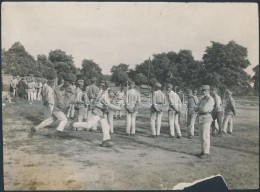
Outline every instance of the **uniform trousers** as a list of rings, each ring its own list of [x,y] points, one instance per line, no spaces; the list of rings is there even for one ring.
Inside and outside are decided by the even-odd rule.
[[[223,111],[218,111],[220,112],[215,112],[217,113],[212,116],[213,120],[211,124],[212,129],[212,133],[216,133],[215,132],[217,129],[215,125],[215,120],[217,119],[218,126],[219,128],[218,132],[221,133],[222,131],[223,114]]]
[[[190,113],[192,114],[188,114],[187,119],[187,130],[188,136],[194,136],[194,127],[196,119],[197,114],[195,113]]]
[[[33,101],[36,100],[37,100],[37,90],[35,89],[33,89],[33,94],[32,92],[33,96]]]
[[[79,107],[78,112],[78,122],[82,122],[83,120],[84,119],[85,119],[86,108],[84,107]]]
[[[92,110],[88,110],[87,115],[87,120],[89,121],[92,117],[93,115]],[[97,120],[96,124],[93,124],[92,129],[93,130],[95,130],[96,132],[97,128],[98,121]]]
[[[44,105],[44,118],[46,119],[51,116],[53,111],[54,105],[48,104],[50,105],[45,106],[47,105]]]
[[[227,131],[231,133],[232,133],[233,129],[233,114],[226,114],[224,118],[223,125],[223,132],[226,133],[227,133]]]
[[[150,119],[152,135],[160,135],[161,123],[163,112],[157,113],[159,112],[153,111],[151,111]],[[156,125],[156,130],[155,127],[155,123]],[[155,122],[156,120],[156,124]]]
[[[40,102],[42,99],[42,88],[39,88],[37,94],[37,98]]]
[[[90,129],[95,125],[98,123],[96,122],[100,122],[101,128],[102,128],[103,136],[103,141],[108,140],[110,140],[110,136],[109,131],[110,128],[106,115],[105,118],[101,118],[100,116],[94,115],[92,114],[91,118],[86,122],[77,122],[73,123],[73,127],[75,128]]]
[[[201,144],[202,153],[207,154],[211,153],[210,152],[210,129],[211,121],[207,122],[201,122],[199,125],[199,133]]]
[[[179,124],[179,115],[176,111],[170,110],[169,112],[168,110],[168,115],[170,130],[170,134],[171,136],[175,136],[175,131],[176,129],[177,136],[181,137],[181,132]]]
[[[27,93],[28,97],[27,96],[28,100],[29,101],[33,101],[33,90],[31,89],[27,89]]]
[[[113,122],[114,111],[110,111],[108,112],[110,113],[106,114],[110,128],[110,133],[114,133],[114,129]]]
[[[58,127],[56,129],[57,131],[61,131],[61,133],[64,129],[68,121],[68,120],[65,115],[62,111],[54,111],[51,116],[46,119],[37,126],[36,125],[35,129],[38,130],[47,126],[51,124],[56,120],[60,121]]]
[[[126,133],[129,134],[130,134],[131,131],[131,134],[135,134],[136,128],[136,117],[138,113],[137,111],[136,111],[132,113],[126,112],[127,123],[126,128]]]
[[[116,111],[115,118],[116,116],[117,118],[118,114],[121,119],[123,112],[123,110],[119,110],[121,111]],[[120,107],[122,107],[124,105],[124,101],[123,100],[119,100],[118,105]]]

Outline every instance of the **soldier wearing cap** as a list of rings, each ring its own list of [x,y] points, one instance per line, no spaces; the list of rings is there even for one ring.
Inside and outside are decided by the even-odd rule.
[[[203,158],[207,158],[209,157],[210,149],[210,127],[212,120],[212,118],[211,113],[214,107],[214,100],[210,95],[210,89],[209,85],[202,85],[202,91],[204,96],[199,102],[196,108],[195,109],[196,112],[198,112],[199,118],[199,132],[201,143],[201,153],[197,154],[198,157]]]
[[[226,93],[226,102],[225,111],[225,115],[223,123],[223,133],[225,134],[227,133],[232,134],[233,130],[233,117],[236,116],[236,112],[235,101],[232,96],[232,92],[229,90],[227,90]]]
[[[181,132],[179,124],[179,115],[181,111],[182,105],[179,95],[172,90],[172,86],[173,87],[171,84],[167,84],[166,89],[167,87],[167,99],[169,104],[168,117],[170,129],[170,138],[173,138],[175,135],[175,131],[176,129],[177,137],[177,138],[181,138],[182,135]]]
[[[78,79],[77,83],[76,94],[76,101],[77,101],[76,105],[76,109],[78,109],[78,117],[77,121],[80,122],[82,122],[85,116],[85,114],[87,111],[88,106],[89,102],[87,95],[83,90],[84,82],[84,80],[82,79]]]
[[[31,133],[34,133],[43,128],[51,124],[55,121],[58,120],[59,122],[59,124],[57,128],[56,127],[56,132],[59,133],[63,132],[66,125],[68,121],[67,116],[66,118],[65,112],[71,103],[75,103],[75,100],[71,100],[71,99],[65,96],[65,91],[67,84],[65,84],[59,89],[55,89],[54,92],[54,106],[53,111],[51,116],[46,119],[38,125],[36,127],[32,127],[31,129]]]
[[[90,104],[94,98],[95,98],[97,93],[101,91],[97,85],[97,79],[98,81],[97,77],[92,77],[91,80],[91,84],[88,86],[86,88],[85,93],[86,91]],[[90,107],[88,109],[87,115],[87,119],[90,119],[92,115],[92,111]],[[92,130],[95,132],[97,131],[97,124],[93,126]]]
[[[126,117],[127,121],[126,130],[126,134],[129,136],[133,136],[135,135],[136,127],[136,116],[137,118],[139,104],[141,103],[140,93],[135,89],[135,82],[131,81],[130,84],[130,89],[126,91],[125,99]]]
[[[187,108],[188,112],[187,117],[187,131],[188,139],[189,137],[191,139],[194,135],[194,126],[196,119],[197,113],[195,111],[195,107],[197,106],[198,102],[198,98],[193,96],[193,93],[191,89],[189,89],[188,92],[188,99]]]
[[[113,143],[110,143],[110,133],[109,135],[110,127],[107,117],[108,110],[114,109],[115,110],[122,110],[117,106],[113,105],[110,101],[110,99],[114,94],[114,90],[112,89],[109,90],[108,84],[106,83],[102,85],[102,91],[101,96],[97,91],[93,94],[93,98],[91,110],[92,110],[92,115],[90,119],[89,118],[87,122],[75,122],[73,125],[74,128],[81,128],[89,130],[90,129],[98,122],[100,122],[103,134],[103,141],[101,145],[103,147],[111,147]]]
[[[220,97],[217,93],[217,89],[218,88],[214,87],[212,88],[211,89],[211,94],[214,100],[215,104],[212,112],[212,116],[213,120],[211,125],[212,129],[212,135],[215,136],[215,134],[217,131],[217,129],[215,125],[215,120],[217,120],[218,125],[219,129],[218,131],[218,135],[221,136],[222,132],[223,113],[222,105],[222,101]]]
[[[154,86],[155,88],[155,92],[154,90],[152,98],[151,115],[150,114],[151,122],[151,127],[152,135],[149,137],[155,138],[158,136],[160,136],[161,123],[163,112],[163,108],[165,107],[166,103],[166,98],[164,94],[161,90],[161,84],[157,82]],[[155,120],[156,122],[156,130],[155,127]]]

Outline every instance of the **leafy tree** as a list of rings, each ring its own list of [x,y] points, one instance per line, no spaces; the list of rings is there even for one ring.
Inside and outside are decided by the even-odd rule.
[[[128,69],[129,65],[124,64],[120,64],[116,66],[113,66],[111,69],[112,76],[111,74],[111,81],[115,83],[117,86],[120,85],[121,85],[126,83],[129,77],[128,76]]]
[[[140,73],[139,73],[137,74],[136,74],[134,79],[136,84],[138,85],[147,84],[147,78],[144,74]]]
[[[72,73],[76,75],[76,68],[74,64],[73,57],[71,55],[67,55],[66,52],[62,51],[59,49],[52,51],[49,52],[49,59],[52,64],[53,62],[54,67],[57,72],[57,74],[64,73],[62,72],[68,73]]]
[[[102,69],[98,66],[100,65],[96,64],[93,60],[89,60],[85,59],[82,62],[82,66],[81,73],[87,85],[90,84],[90,79],[93,77],[97,77],[99,80],[102,76]]]
[[[254,84],[254,88],[257,94],[259,94],[259,65],[257,65],[257,66],[253,68],[253,70],[255,73],[255,74],[252,79],[253,79]]]
[[[243,47],[244,46],[239,45],[233,41],[230,41],[227,45],[211,41],[212,45],[206,48],[205,54],[203,56],[203,64],[207,73],[204,80],[205,81],[209,82],[208,84],[218,87],[221,91],[221,95],[223,98],[225,89],[235,85],[241,86],[241,89],[247,88],[250,84],[250,79],[248,74],[244,71],[250,64],[247,58],[247,48]]]
[[[30,72],[34,73],[37,71],[37,67],[35,59],[26,51],[23,45],[19,42],[15,42],[11,47],[11,48],[6,51],[4,50],[2,50],[2,66],[4,73],[5,73],[23,76],[28,74]]]

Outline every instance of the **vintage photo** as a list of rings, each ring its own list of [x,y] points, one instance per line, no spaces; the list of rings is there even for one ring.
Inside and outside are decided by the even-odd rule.
[[[196,3],[152,2],[3,2],[1,8],[1,33],[2,105],[3,173],[5,190],[157,190],[195,190],[226,191],[230,189],[259,189],[259,36],[258,3]]]

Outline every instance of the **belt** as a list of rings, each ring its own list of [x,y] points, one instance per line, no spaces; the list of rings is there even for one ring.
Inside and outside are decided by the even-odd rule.
[[[206,113],[199,113],[199,115],[203,115],[212,114],[208,112]]]

